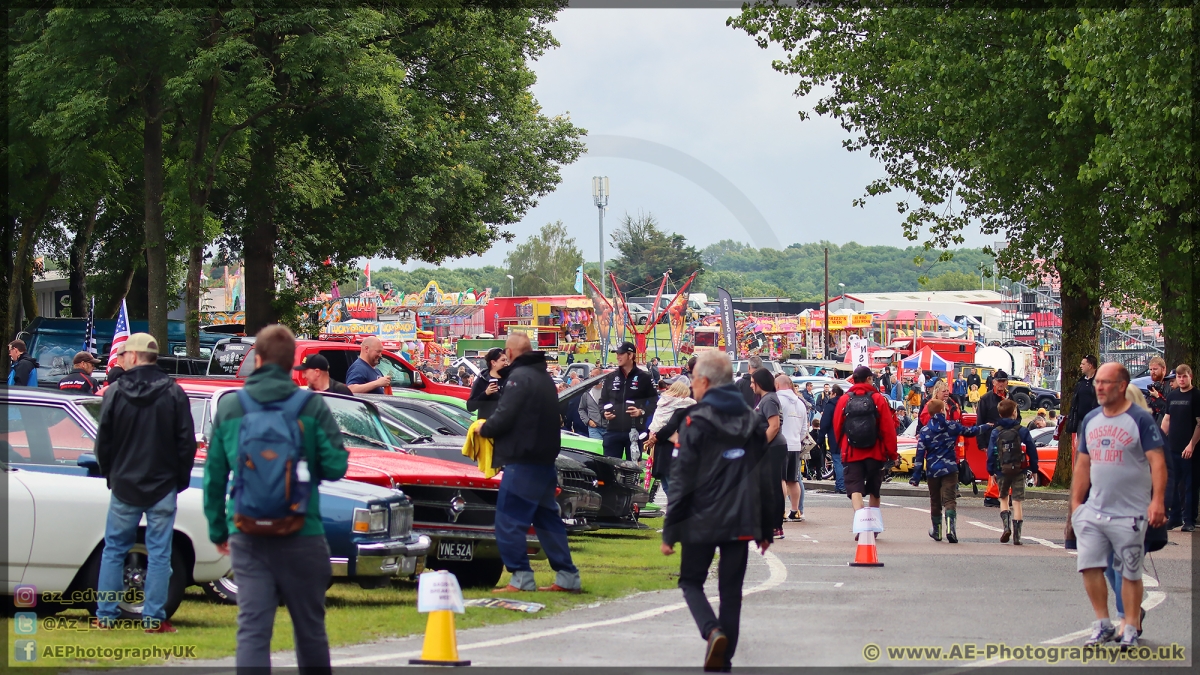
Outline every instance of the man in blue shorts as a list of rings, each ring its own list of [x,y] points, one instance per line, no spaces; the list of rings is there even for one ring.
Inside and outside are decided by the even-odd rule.
[[[1162,436],[1150,413],[1126,401],[1125,392],[1130,380],[1128,370],[1120,363],[1105,363],[1096,373],[1094,383],[1100,406],[1086,415],[1078,430],[1078,457],[1074,468],[1071,497],[1072,519],[1078,546],[1077,568],[1082,574],[1086,591],[1096,616],[1091,636],[1084,646],[1098,645],[1116,638],[1116,630],[1109,619],[1106,582],[1103,574],[1111,553],[1115,571],[1123,577],[1123,604],[1131,609],[1141,606],[1143,590],[1142,568],[1146,530],[1166,523],[1164,500],[1167,476]],[[1119,638],[1122,650],[1137,646],[1141,620],[1137,611],[1129,611],[1126,616]]]

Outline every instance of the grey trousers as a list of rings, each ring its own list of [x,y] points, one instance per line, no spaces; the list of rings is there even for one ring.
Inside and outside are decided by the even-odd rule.
[[[328,544],[323,536],[264,537],[235,533],[230,538],[232,566],[237,586],[238,617],[236,663],[238,669],[270,669],[270,646],[276,612],[281,600],[286,605],[293,624],[297,666],[306,673],[331,672],[328,640],[325,627],[325,594],[331,578]]]

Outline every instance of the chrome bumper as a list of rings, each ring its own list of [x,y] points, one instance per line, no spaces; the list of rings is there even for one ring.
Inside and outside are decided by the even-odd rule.
[[[415,542],[383,542],[358,544],[353,566],[356,577],[407,577],[419,573],[432,546],[432,540],[427,536],[419,534]],[[350,561],[346,558],[330,558],[334,577],[349,577]]]

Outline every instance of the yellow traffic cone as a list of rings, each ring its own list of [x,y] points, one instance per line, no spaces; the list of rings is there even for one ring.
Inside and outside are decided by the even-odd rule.
[[[410,665],[468,666],[472,663],[468,660],[459,660],[454,618],[454,613],[449,610],[438,610],[429,612],[421,659],[410,659]]]

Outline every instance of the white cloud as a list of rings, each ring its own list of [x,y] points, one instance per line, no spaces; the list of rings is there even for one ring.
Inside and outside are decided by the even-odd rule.
[[[898,194],[869,199],[865,209],[851,206],[868,182],[883,175],[882,167],[864,152],[848,153],[841,145],[848,136],[835,120],[815,116],[802,122],[796,112],[812,102],[794,97],[795,80],[771,69],[772,60],[784,57],[780,48],[760,49],[750,37],[725,25],[730,9],[566,9],[551,29],[561,44],[533,65],[539,79],[533,90],[546,114],[569,113],[573,122],[592,133],[631,136],[667,145],[707,163],[741,189],[762,213],[783,245],[822,240],[906,246],[895,204]],[[660,168],[637,161],[586,156],[562,170],[563,183],[510,230],[520,242],[547,222],[563,220],[590,260],[597,259],[597,214],[590,195],[590,178],[595,175],[610,176],[612,195],[606,220],[607,231],[623,213],[652,212],[667,229],[684,234],[698,248],[728,238],[753,243],[737,220],[716,200],[690,181]],[[512,245],[501,243],[483,256],[448,263],[454,265],[501,264]],[[968,232],[966,245],[983,246],[992,238]]]

